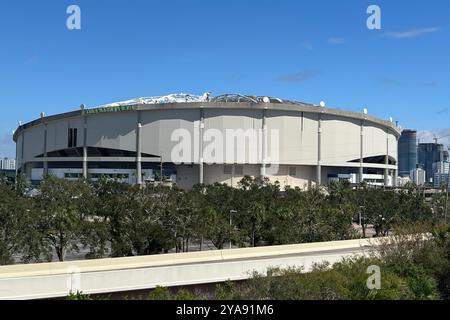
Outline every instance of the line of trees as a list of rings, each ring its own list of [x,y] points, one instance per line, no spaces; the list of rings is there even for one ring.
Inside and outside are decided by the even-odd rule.
[[[426,203],[419,192],[412,186],[407,190],[399,192],[368,188],[365,184],[354,190],[345,182],[333,184],[327,189],[315,188],[305,191],[298,189],[287,189],[281,193],[279,185],[257,178],[244,177],[237,189],[221,184],[195,186],[191,191],[159,186],[141,188],[104,179],[95,184],[86,180],[70,181],[49,176],[31,194],[24,179],[19,178],[14,186],[8,184],[6,180],[0,180],[0,264],[12,264],[15,257],[26,263],[58,260],[63,261],[68,253],[73,253],[83,249],[88,251],[86,258],[117,257],[188,251],[196,243],[201,251],[207,239],[219,250],[231,243],[238,247],[275,245],[352,239],[360,236],[351,224],[361,219],[364,231],[370,224],[374,226],[377,236],[387,235],[395,226],[420,222],[436,223],[442,219],[441,199],[437,198],[430,204]]]

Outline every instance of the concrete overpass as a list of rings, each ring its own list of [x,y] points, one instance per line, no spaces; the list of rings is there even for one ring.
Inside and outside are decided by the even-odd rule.
[[[269,267],[304,267],[304,271],[309,271],[313,264],[327,261],[333,263],[338,261],[345,257],[364,254],[374,244],[372,240],[363,239],[345,241],[292,245],[238,249],[214,251],[117,258],[63,262],[5,266],[0,267],[0,299],[36,299],[65,297],[71,292],[81,291],[85,294],[100,294],[150,289],[160,286],[171,287],[215,283],[230,280],[234,281],[249,279],[253,270],[264,274]]]

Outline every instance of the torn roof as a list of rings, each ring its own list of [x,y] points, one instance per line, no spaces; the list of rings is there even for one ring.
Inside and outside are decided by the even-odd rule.
[[[98,106],[95,108],[102,108],[126,106],[144,104],[155,104],[178,103],[212,102],[234,102],[238,103],[242,102],[259,103],[287,103],[304,104],[302,103],[266,96],[258,96],[235,94],[228,94],[220,95],[216,97],[212,97],[208,91],[201,96],[197,95],[180,93],[178,94],[171,94],[163,96],[145,97],[138,98],[124,101],[116,102],[104,105]]]

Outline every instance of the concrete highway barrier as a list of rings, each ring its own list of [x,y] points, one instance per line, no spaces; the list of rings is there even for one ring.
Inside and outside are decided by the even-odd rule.
[[[305,271],[309,271],[313,264],[327,261],[333,263],[353,255],[364,254],[370,246],[376,244],[373,239],[359,239],[354,240],[304,244],[223,250],[172,254],[89,260],[5,266],[0,267],[0,299],[35,299],[65,297],[71,292],[81,291],[85,294],[95,294],[150,289],[160,286],[167,287],[221,282],[228,280],[241,280],[248,279],[254,271],[265,273],[269,267],[303,267]]]

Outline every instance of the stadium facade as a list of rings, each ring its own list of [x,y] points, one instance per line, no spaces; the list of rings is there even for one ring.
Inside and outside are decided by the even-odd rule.
[[[395,185],[398,168],[397,146],[401,131],[392,121],[383,120],[368,115],[366,111],[359,113],[268,97],[246,96],[232,94],[212,97],[208,93],[201,96],[179,94],[160,97],[142,98],[91,108],[82,107],[76,111],[50,116],[42,114],[40,118],[25,124],[20,124],[14,134],[16,144],[18,173],[24,173],[31,181],[38,181],[48,174],[71,179],[83,177],[95,179],[105,176],[134,184],[150,183],[156,180],[172,181],[184,188],[189,188],[198,183],[225,183],[235,186],[244,176],[267,177],[273,182],[278,181],[282,187],[287,186],[305,188],[343,179],[358,183],[364,180],[376,185]]]

